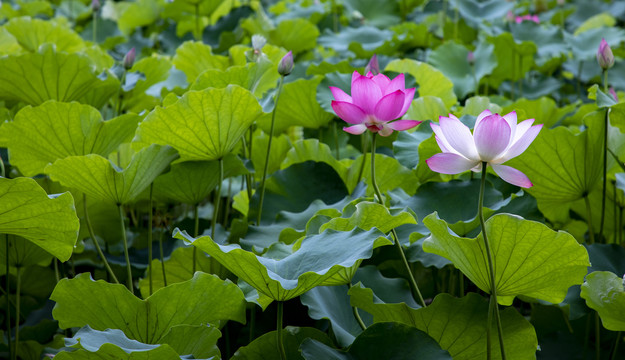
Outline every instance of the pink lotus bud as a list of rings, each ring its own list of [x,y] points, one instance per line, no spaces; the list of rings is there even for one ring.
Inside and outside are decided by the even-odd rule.
[[[508,11],[506,15],[506,20],[510,22],[515,21],[515,16],[513,12],[512,11]]]
[[[374,54],[366,66],[364,71],[365,75],[370,73],[375,76],[379,74],[380,73],[380,69],[376,54]]]
[[[283,76],[286,76],[290,74],[293,68],[294,64],[293,58],[292,51],[289,51],[280,61],[278,65],[278,73]]]
[[[614,64],[615,59],[611,49],[606,40],[603,37],[602,39],[596,55],[598,63],[603,70],[606,70],[612,67]]]
[[[615,100],[617,102],[619,101],[618,96],[613,87],[610,87],[609,90],[609,94],[612,95],[612,96]]]
[[[469,51],[467,55],[467,60],[470,65],[473,65],[475,61],[475,57],[473,52],[471,51]]]
[[[126,70],[127,70],[131,69],[133,65],[135,60],[136,54],[135,48],[134,47],[124,56],[123,61],[123,65]]]
[[[98,12],[100,10],[101,6],[101,4],[99,0],[92,0],[91,5],[93,12]]]
[[[530,20],[538,24],[540,23],[540,20],[538,16],[536,15],[532,15],[534,16],[531,16]]]

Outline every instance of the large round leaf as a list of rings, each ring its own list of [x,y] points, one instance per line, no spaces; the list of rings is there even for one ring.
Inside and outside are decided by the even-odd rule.
[[[359,335],[346,352],[337,350],[312,339],[304,341],[301,348],[304,358],[310,360],[320,359],[343,360],[372,360],[376,359],[397,360],[409,359],[430,360],[451,360],[449,353],[441,348],[438,343],[423,331],[397,322],[385,322],[372,325]]]
[[[340,232],[329,230],[323,233],[304,238],[299,249],[291,254],[279,260],[258,256],[253,253],[242,249],[237,245],[219,245],[208,236],[203,236],[195,239],[184,232],[177,230],[173,233],[175,238],[190,241],[193,245],[206,252],[237,276],[254,287],[259,293],[274,300],[283,301],[296,297],[313,288],[343,269],[351,266],[359,260],[370,258],[373,253],[373,249],[379,246],[391,244],[389,240],[377,229],[366,231],[358,229],[348,232]]]
[[[530,221],[508,214],[500,214],[492,217],[485,223],[495,267],[495,281],[499,304],[510,305],[515,296],[522,295],[557,303],[563,301],[570,286],[581,284],[590,264],[587,251],[575,239],[572,235],[562,231],[556,232],[541,223]],[[490,292],[489,269],[482,234],[474,239],[457,237],[450,230],[447,224],[434,213],[425,218],[424,222],[431,232],[431,236],[425,240],[423,246],[424,250],[447,258],[483,291]]]
[[[180,152],[181,160],[215,160],[223,157],[231,151],[243,134],[249,127],[262,113],[261,108],[256,98],[247,90],[235,85],[231,85],[222,89],[210,88],[205,90],[188,92],[174,104],[164,108],[158,107],[148,115],[139,126],[135,139],[139,146],[145,146],[152,144],[170,145]]]
[[[56,257],[62,261],[67,261],[70,257],[77,239],[79,224],[78,218],[75,211],[73,197],[69,192],[59,195],[48,195],[33,179],[25,178],[8,179],[0,177],[0,233],[17,235],[26,238]]]
[[[85,48],[84,42],[79,35],[68,27],[63,26],[60,22],[47,21],[29,17],[14,18],[4,25],[4,28],[15,37],[19,44],[28,51],[35,52],[45,43],[50,43],[54,44],[57,51],[74,52],[79,51]]]
[[[96,199],[107,200],[119,204],[125,204],[132,201],[148,187],[152,182],[177,156],[176,151],[168,146],[152,145],[135,153],[126,169],[121,170],[109,160],[99,155],[72,156],[58,160],[53,164],[46,167],[46,172],[52,180],[60,182],[64,186],[76,189]]]
[[[259,337],[247,345],[239,348],[230,360],[274,360],[280,358],[280,353],[278,352],[276,331],[272,331]],[[283,332],[283,343],[288,360],[302,359],[299,349],[302,342],[307,339],[314,339],[326,344],[332,343],[326,334],[317,329],[305,327],[301,328],[297,327],[286,327]]]
[[[87,325],[96,330],[120,329],[130,338],[148,344],[161,343],[163,338],[168,335],[172,328],[177,325],[199,325],[209,323],[217,325],[222,321],[233,320],[245,323],[245,299],[240,289],[228,280],[222,280],[213,275],[197,272],[192,279],[162,288],[143,301],[131,294],[124,285],[107,283],[101,280],[95,281],[91,279],[89,274],[81,274],[73,279],[64,279],[59,282],[49,298],[57,303],[53,311],[53,317],[58,321],[61,328],[81,327]]]
[[[601,318],[603,326],[607,329],[613,331],[625,331],[625,287],[623,278],[611,272],[605,271],[596,271],[591,273],[586,277],[586,281],[581,288],[581,297],[585,299],[588,306],[598,312]]]
[[[88,105],[80,104],[76,102],[68,103],[53,101],[48,101],[39,106],[33,107],[28,106],[18,112],[14,120],[3,125],[2,130],[8,140],[6,145],[10,152],[11,163],[17,167],[24,176],[33,176],[43,173],[45,166],[59,159],[75,155],[97,154],[106,156],[117,148],[122,142],[131,140],[138,122],[139,116],[132,114],[123,115],[107,121],[103,121],[102,116],[98,110]]]
[[[93,72],[93,64],[87,56],[78,53],[70,54],[56,51],[52,45],[44,44],[38,52],[0,58],[0,66],[3,70],[0,74],[0,100],[19,101],[32,105],[38,105],[50,99],[66,102],[77,101],[101,108],[119,88],[119,81],[111,76],[102,79]]]
[[[210,46],[200,42],[188,41],[180,45],[176,50],[176,54],[173,59],[173,63],[176,68],[182,71],[186,74],[187,80],[190,83],[194,82],[198,75],[207,70],[214,69],[225,70],[228,66],[228,58],[220,55],[214,55]]]

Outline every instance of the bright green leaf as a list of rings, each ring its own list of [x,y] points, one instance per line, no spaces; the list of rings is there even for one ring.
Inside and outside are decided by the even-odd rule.
[[[230,84],[238,85],[250,91],[256,96],[260,98],[270,89],[275,87],[280,76],[277,70],[277,65],[267,59],[261,58],[259,61],[239,66],[229,66],[226,70],[216,69],[210,69],[205,71],[200,74],[190,88],[192,90],[202,90],[209,87],[222,88],[226,87]]]
[[[605,271],[596,271],[587,275],[585,283],[581,286],[581,297],[585,299],[588,306],[598,312],[604,327],[609,330],[614,331],[625,331],[625,287],[623,278],[611,272]]]
[[[357,261],[371,257],[373,253],[373,248],[390,242],[382,233],[375,229],[366,232],[358,228],[350,232],[338,232],[330,230],[317,235],[308,236],[302,241],[299,249],[283,259],[277,260],[258,256],[251,252],[243,250],[237,245],[220,245],[216,243],[209,237],[205,236],[194,239],[184,232],[175,231],[174,238],[190,241],[195,246],[209,254],[241,279],[253,286],[261,294],[275,300],[284,301],[298,296],[318,285],[344,268],[350,267]],[[351,249],[347,253],[344,249]]]
[[[278,352],[276,331],[272,331],[257,338],[249,344],[238,349],[231,360],[274,360],[280,358],[280,353]],[[314,339],[329,345],[331,342],[327,335],[319,330],[314,328],[302,327],[289,327],[284,328],[283,335],[283,341],[287,359],[301,359],[300,348],[300,344],[307,339]]]
[[[0,74],[0,99],[11,101],[21,101],[30,105],[38,105],[48,100],[56,100],[64,102],[76,101],[94,106],[100,109],[119,88],[119,81],[109,74],[104,81],[93,72],[93,64],[87,56],[77,53],[69,54],[56,51],[52,45],[47,44],[39,48],[39,52],[0,58],[0,66],[3,70]]]
[[[169,166],[170,162],[176,159],[178,155],[170,146],[151,145],[135,154],[127,168],[121,170],[109,160],[99,155],[73,156],[58,160],[54,164],[46,166],[46,172],[52,180],[60,182],[64,186],[76,189],[84,193],[89,197],[112,202],[118,204],[125,204],[132,201],[151,184],[154,179]]]
[[[69,192],[59,195],[49,195],[33,180],[29,178],[23,178],[9,179],[0,177],[0,212],[2,216],[0,222],[0,233],[17,235],[26,238],[62,261],[67,261],[70,257],[77,239],[79,223],[75,210],[73,198]]]
[[[123,142],[131,140],[140,117],[133,114],[128,114],[103,122],[102,115],[95,108],[74,102],[70,103],[64,103],[53,101],[48,101],[39,106],[22,108],[15,117],[14,121],[4,124],[1,128],[8,140],[6,145],[10,152],[11,163],[19,168],[21,173],[26,176],[34,176],[42,173],[47,165],[65,157],[92,154],[107,156]]]
[[[218,324],[222,321],[233,320],[245,323],[245,302],[243,294],[239,288],[228,280],[222,280],[213,275],[197,272],[191,280],[170,285],[157,291],[145,300],[141,300],[130,293],[124,285],[108,283],[102,280],[95,281],[91,279],[89,274],[81,274],[74,278],[60,280],[50,298],[57,303],[53,311],[53,317],[59,321],[60,328],[80,327],[88,325],[95,330],[120,329],[131,339],[148,344],[159,344],[167,336],[173,336],[170,331],[174,325],[185,325]],[[211,293],[210,297],[205,295]]]
[[[173,59],[173,63],[176,68],[182,71],[186,74],[188,83],[191,83],[195,81],[199,74],[207,70],[212,69],[225,70],[228,66],[228,58],[220,55],[214,55],[210,46],[199,42],[188,41],[180,45],[176,50],[176,54]]]
[[[320,228],[320,233],[326,229],[331,229],[343,231],[347,231],[352,230],[355,226],[364,230],[369,230],[374,227],[378,229],[383,233],[387,233],[395,228],[405,224],[416,224],[416,219],[410,214],[406,212],[401,212],[395,215],[391,214],[386,206],[371,202],[361,202],[356,205],[356,211],[352,213],[349,218],[334,218]]]
[[[51,43],[55,45],[57,51],[61,51],[70,53],[79,51],[85,48],[85,44],[78,34],[73,31],[69,28],[52,21],[48,21],[26,17],[12,18],[4,27],[8,32],[12,34],[23,48],[30,52],[36,52],[43,43]]]
[[[283,20],[269,34],[269,41],[273,44],[280,46],[291,51],[295,54],[300,53],[304,51],[313,49],[316,45],[317,39],[320,33],[317,27],[309,21],[303,18]]]
[[[556,232],[541,223],[526,220],[507,214],[500,214],[492,217],[486,221],[486,228],[494,262],[498,300],[500,304],[510,305],[515,297],[521,295],[558,303],[564,300],[570,286],[581,284],[589,265],[588,253],[570,234],[563,232]],[[436,213],[428,216],[423,221],[433,234],[424,241],[423,249],[428,252],[437,254],[448,259],[483,291],[490,292],[489,270],[482,234],[474,239],[456,237],[449,229],[445,221],[438,219]]]
[[[229,153],[239,141],[241,136],[260,115],[262,111],[257,99],[247,90],[235,85],[230,85],[223,89],[210,88],[205,90],[188,92],[174,104],[164,108],[158,107],[148,115],[138,128],[135,139],[138,146],[146,146],[150,144],[170,145],[179,151],[182,161],[195,160],[215,160],[223,157]]]

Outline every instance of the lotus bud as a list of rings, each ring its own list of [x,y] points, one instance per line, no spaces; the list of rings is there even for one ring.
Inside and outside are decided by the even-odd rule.
[[[292,51],[289,51],[280,61],[278,65],[278,73],[283,76],[286,76],[290,74],[292,70],[294,65]]]
[[[261,35],[255,34],[257,35],[253,35],[251,40],[252,42],[252,47],[254,51],[255,54],[259,54],[266,43],[268,41]]]
[[[101,4],[99,0],[92,0],[91,5],[93,12],[98,12],[100,10],[101,6]]]
[[[596,55],[598,63],[603,70],[606,70],[612,67],[614,64],[615,59],[611,49],[606,40],[602,38]]]
[[[366,66],[364,71],[365,75],[370,73],[375,76],[379,74],[380,73],[380,69],[376,54],[374,54]]]
[[[473,65],[475,61],[475,57],[473,52],[471,51],[469,51],[467,55],[467,62],[471,65]]]
[[[609,94],[612,95],[612,96],[615,100],[617,102],[619,101],[618,96],[614,88],[612,87],[610,87],[609,90]]]
[[[123,65],[126,70],[127,70],[131,69],[133,65],[135,60],[136,54],[135,48],[134,47],[124,56],[123,61]]]

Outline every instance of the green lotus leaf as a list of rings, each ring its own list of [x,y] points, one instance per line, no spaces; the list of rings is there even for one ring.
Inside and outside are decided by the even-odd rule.
[[[115,329],[108,329],[104,331],[94,330],[87,325],[78,331],[72,338],[66,339],[66,345],[79,349],[75,351],[61,351],[54,357],[61,359],[81,360],[102,359],[147,360],[156,358],[166,360],[178,360],[180,357],[173,348],[167,345],[155,345],[142,343],[128,338],[121,330]]]
[[[253,286],[259,293],[274,300],[283,301],[296,297],[313,288],[343,269],[351,266],[357,261],[371,257],[375,247],[390,244],[389,240],[377,229],[366,231],[358,229],[348,232],[340,232],[329,230],[320,234],[305,237],[297,251],[279,260],[258,256],[251,252],[243,250],[237,245],[219,245],[208,236],[203,236],[195,239],[184,232],[177,230],[173,233],[175,238],[192,242],[193,245],[206,252],[241,279]]]
[[[406,114],[406,118],[413,120],[423,121],[426,120],[438,120],[439,116],[447,116],[447,109],[446,107],[440,98],[433,96],[421,96],[411,102],[412,103]]]
[[[62,261],[67,261],[70,257],[77,239],[79,223],[75,210],[73,197],[69,192],[58,195],[48,195],[33,179],[25,178],[8,179],[0,177],[0,212],[2,216],[0,222],[0,233],[16,235],[26,238]]]
[[[537,51],[537,47],[535,43],[531,41],[516,42],[512,34],[507,32],[504,32],[496,36],[489,37],[487,40],[495,46],[494,54],[497,56],[497,65],[493,71],[488,85],[496,87],[500,85],[505,80],[517,81],[523,78],[527,72],[531,69],[534,64],[534,56]]]
[[[369,57],[380,47],[393,37],[393,32],[385,29],[381,29],[368,25],[357,27],[345,27],[340,32],[334,33],[327,29],[324,32],[317,40],[319,44],[325,47],[330,48],[339,53],[345,52],[349,50],[356,52],[359,57]]]
[[[192,355],[197,359],[220,359],[220,351],[216,343],[222,335],[218,328],[207,324],[201,325],[177,325],[170,327],[169,331],[161,338],[160,343],[170,345],[178,354],[185,355]]]
[[[168,146],[152,145],[134,154],[129,164],[125,169],[121,170],[109,160],[99,155],[92,154],[83,156],[72,156],[58,160],[54,163],[47,166],[45,171],[52,180],[60,182],[64,186],[76,189],[84,193],[91,198],[106,200],[118,204],[126,204],[131,202],[147,188],[157,176],[161,174],[178,155],[175,150]]]
[[[191,83],[195,81],[199,74],[207,70],[212,69],[225,70],[228,66],[228,58],[221,55],[213,55],[211,47],[200,42],[187,41],[181,45],[176,50],[176,54],[173,59],[173,63],[176,68],[182,71],[186,74],[188,83]]]
[[[7,255],[7,246],[0,247],[0,261],[6,264],[8,254],[8,262],[11,267],[21,267],[21,268],[38,265],[43,266],[49,266],[52,259],[52,255],[34,243],[25,239],[25,238],[13,235],[7,235],[8,246],[9,250]],[[6,268],[4,272],[6,274]]]
[[[565,232],[556,232],[541,223],[525,220],[519,217],[507,214],[500,214],[492,217],[486,221],[486,228],[494,262],[498,300],[500,304],[510,305],[515,297],[521,295],[556,303],[563,301],[570,286],[581,284],[590,264],[586,249],[578,243],[573,236]],[[476,239],[456,237],[450,230],[445,221],[438,219],[436,212],[422,220],[430,230],[432,235],[424,241],[423,247],[424,251],[437,254],[448,259],[483,291],[490,292],[489,269],[481,233]]]
[[[320,35],[318,28],[311,22],[303,18],[282,20],[277,26],[277,27],[269,32],[269,41],[273,44],[280,46],[291,51],[296,54],[313,49],[316,45],[318,36]]]
[[[386,28],[399,23],[400,19],[399,7],[395,3],[382,1],[370,0],[346,0],[343,4],[348,12],[349,13],[356,11],[360,12],[368,25],[374,26],[382,28]]]
[[[273,135],[272,142],[268,163],[267,174],[271,174],[281,168],[284,168],[283,161],[292,147],[289,138],[286,133],[278,135]],[[254,150],[262,149],[259,151],[253,151],[250,158],[255,170],[254,176],[258,182],[262,179],[264,166],[266,161],[266,152],[268,147],[269,137],[267,133],[258,130],[253,133],[252,146]]]
[[[139,281],[139,287],[141,295],[144,299],[149,297],[150,293],[149,283],[150,273],[151,272],[153,292],[165,287],[165,280],[168,285],[181,282],[186,281],[192,278],[194,274],[192,267],[193,251],[193,247],[182,247],[174,250],[171,254],[169,258],[165,260],[164,265],[159,259],[153,259],[151,265],[146,272],[146,276]],[[213,260],[203,254],[196,254],[196,270],[211,274],[214,273],[211,267]],[[165,269],[165,275],[163,275],[163,266]]]
[[[581,297],[585,299],[587,306],[597,311],[605,328],[612,331],[625,331],[625,287],[623,278],[609,271],[594,271],[586,276],[586,280],[581,288]]]
[[[291,126],[302,126],[306,128],[316,129],[326,125],[332,120],[333,116],[325,111],[321,107],[316,99],[316,90],[323,77],[316,76],[311,79],[299,79],[284,85],[279,101],[275,116],[274,133],[279,133],[284,131]],[[259,119],[258,125],[264,132],[269,133],[272,113],[268,113]]]
[[[564,116],[576,109],[577,104],[570,104],[566,106],[559,107],[553,99],[546,97],[540,97],[542,98],[532,100],[523,98],[510,105],[504,107],[501,111],[504,115],[512,111],[516,111],[518,120],[530,119],[531,118],[535,119],[534,124],[544,124],[545,129],[550,128],[560,122]]]
[[[76,101],[94,106],[100,109],[119,88],[119,81],[112,76],[108,76],[103,80],[93,72],[93,64],[87,56],[77,53],[70,54],[62,52],[57,52],[52,44],[45,44],[39,48],[38,52],[0,58],[0,67],[4,69],[0,75],[0,99],[8,101],[20,101],[30,105],[38,105],[48,100],[56,100],[64,102]]]
[[[190,88],[192,90],[202,90],[210,87],[223,88],[231,84],[238,85],[250,91],[256,96],[260,98],[270,89],[275,87],[280,76],[277,70],[277,65],[267,59],[261,58],[258,62],[237,66],[229,66],[226,70],[216,69],[210,69],[203,72],[198,76]]]
[[[423,331],[436,340],[443,350],[447,350],[453,359],[466,360],[480,360],[486,357],[486,328],[488,308],[488,301],[473,292],[462,298],[455,298],[445,293],[437,295],[427,308],[414,309],[402,304],[380,304],[374,303],[372,290],[356,285],[349,290],[351,304],[372,314],[376,323],[393,321],[413,326]],[[500,312],[503,329],[505,347],[507,356],[512,359],[535,359],[537,346],[537,339],[534,327],[514,309],[509,307]],[[501,359],[500,350],[495,336],[493,336],[493,359]]]
[[[428,57],[428,62],[438,69],[448,78],[453,82],[456,95],[461,99],[470,93],[476,92],[481,79],[487,75],[491,74],[493,70],[497,65],[496,58],[494,52],[494,46],[483,42],[479,43],[474,52],[475,59],[479,59],[472,64],[466,59],[469,51],[465,46],[452,42],[447,42],[434,50]]]
[[[231,85],[221,89],[211,88],[200,91],[190,91],[186,93],[174,104],[163,108],[159,107],[152,111],[139,126],[135,138],[136,145],[140,147],[152,144],[170,145],[178,151],[182,161],[195,160],[218,160],[231,152],[249,126],[261,115],[262,111],[257,99],[247,90],[235,85]]]
[[[459,1],[457,0],[452,2],[458,9],[463,18],[477,22],[478,19],[482,21],[491,21],[505,16],[507,12],[514,8],[514,4],[506,3],[495,0],[479,1],[475,0]]]
[[[145,93],[149,88],[156,84],[167,80],[169,76],[169,72],[172,66],[171,61],[161,56],[144,57],[135,63],[129,72],[138,72],[144,76],[137,81],[134,87],[131,91],[124,93],[122,105],[125,110],[139,113],[145,109],[150,110],[159,103],[158,99]],[[144,105],[149,103],[149,107]]]
[[[163,3],[162,1],[146,0],[137,0],[133,2],[123,2],[115,3],[118,14],[117,23],[119,30],[125,35],[130,35],[136,28],[149,25],[155,22],[159,17]]]
[[[262,335],[247,345],[239,348],[230,360],[274,360],[280,358],[277,345],[277,331],[272,331]],[[305,339],[314,339],[328,345],[332,343],[326,334],[315,328],[303,327],[295,327],[287,326],[283,332],[283,341],[287,359],[301,359],[300,346]]]
[[[440,98],[448,109],[457,103],[457,98],[453,90],[454,86],[453,82],[440,71],[428,64],[409,59],[392,60],[386,67],[384,71],[391,71],[401,73],[407,73],[414,77],[419,86],[417,91],[420,96],[434,96]]]
[[[320,228],[320,233],[326,229],[330,229],[342,231],[347,231],[352,230],[355,226],[364,230],[369,230],[374,227],[386,234],[393,229],[402,225],[409,224],[416,224],[417,222],[414,216],[406,212],[401,212],[397,214],[391,214],[386,206],[371,202],[361,202],[356,205],[356,210],[347,218],[341,217],[332,219]]]
[[[486,109],[490,110],[494,113],[502,113],[506,114],[499,105],[495,104],[491,102],[490,98],[483,96],[474,96],[465,100],[464,108],[462,110],[462,115],[470,115],[476,118],[480,113]],[[519,102],[520,102],[525,99],[520,99]]]
[[[21,46],[29,52],[36,52],[43,43],[53,43],[58,51],[69,52],[76,52],[82,50],[85,46],[84,42],[78,34],[69,28],[61,25],[52,21],[48,21],[26,17],[12,18],[4,27],[8,32],[12,34]]]
[[[13,121],[3,124],[2,129],[8,141],[6,145],[10,152],[11,163],[17,167],[24,176],[34,176],[42,173],[47,165],[65,157],[92,154],[107,156],[123,142],[131,140],[140,117],[133,114],[127,114],[104,122],[102,116],[96,108],[74,102],[70,103],[63,103],[51,100],[35,107],[27,106],[18,112]]]
[[[588,129],[580,133],[575,134],[566,128],[560,127],[553,129],[542,129],[539,135],[528,149],[520,156],[511,160],[507,164],[525,173],[531,180],[534,186],[527,191],[537,199],[539,208],[545,216],[553,221],[566,222],[571,204],[589,194],[600,181],[602,174],[602,161],[597,161],[603,157],[603,129],[605,110],[590,113],[584,119]],[[610,131],[611,135],[620,137],[609,139],[609,148],[615,151],[619,150],[622,136],[618,130]],[[608,169],[613,165],[613,157],[608,157]]]
[[[287,153],[285,158],[281,165],[281,169],[285,169],[294,164],[301,163],[308,161],[324,162],[333,168],[345,183],[347,183],[347,177],[349,168],[337,160],[334,156],[329,146],[317,139],[302,139],[294,143]]]
[[[108,283],[102,280],[94,281],[89,274],[80,274],[72,279],[63,279],[58,283],[50,297],[56,304],[53,310],[53,317],[58,321],[61,328],[80,327],[88,325],[95,330],[118,329],[131,339],[148,344],[158,344],[171,334],[172,327],[178,325],[200,325],[208,323],[218,325],[221,321],[233,320],[245,324],[245,299],[240,289],[228,280],[222,280],[213,275],[197,272],[190,280],[170,285],[157,291],[145,300],[141,300],[130,293],[124,285]]]
[[[198,204],[210,195],[210,194],[217,186],[219,182],[219,163],[216,159],[211,161],[202,161],[180,162],[172,165],[170,171],[156,178],[154,182],[154,197],[163,201],[174,202],[179,202],[193,205]],[[224,178],[246,174],[247,170],[241,160],[236,156],[232,154],[228,154],[223,160]]]
[[[302,355],[305,359],[312,360],[318,359],[335,360],[355,360],[376,359],[399,360],[405,359],[436,360],[452,359],[448,352],[442,349],[435,340],[423,331],[404,324],[393,322],[376,323],[369,327],[356,338],[347,351],[339,351],[310,338],[303,342],[301,347]]]

